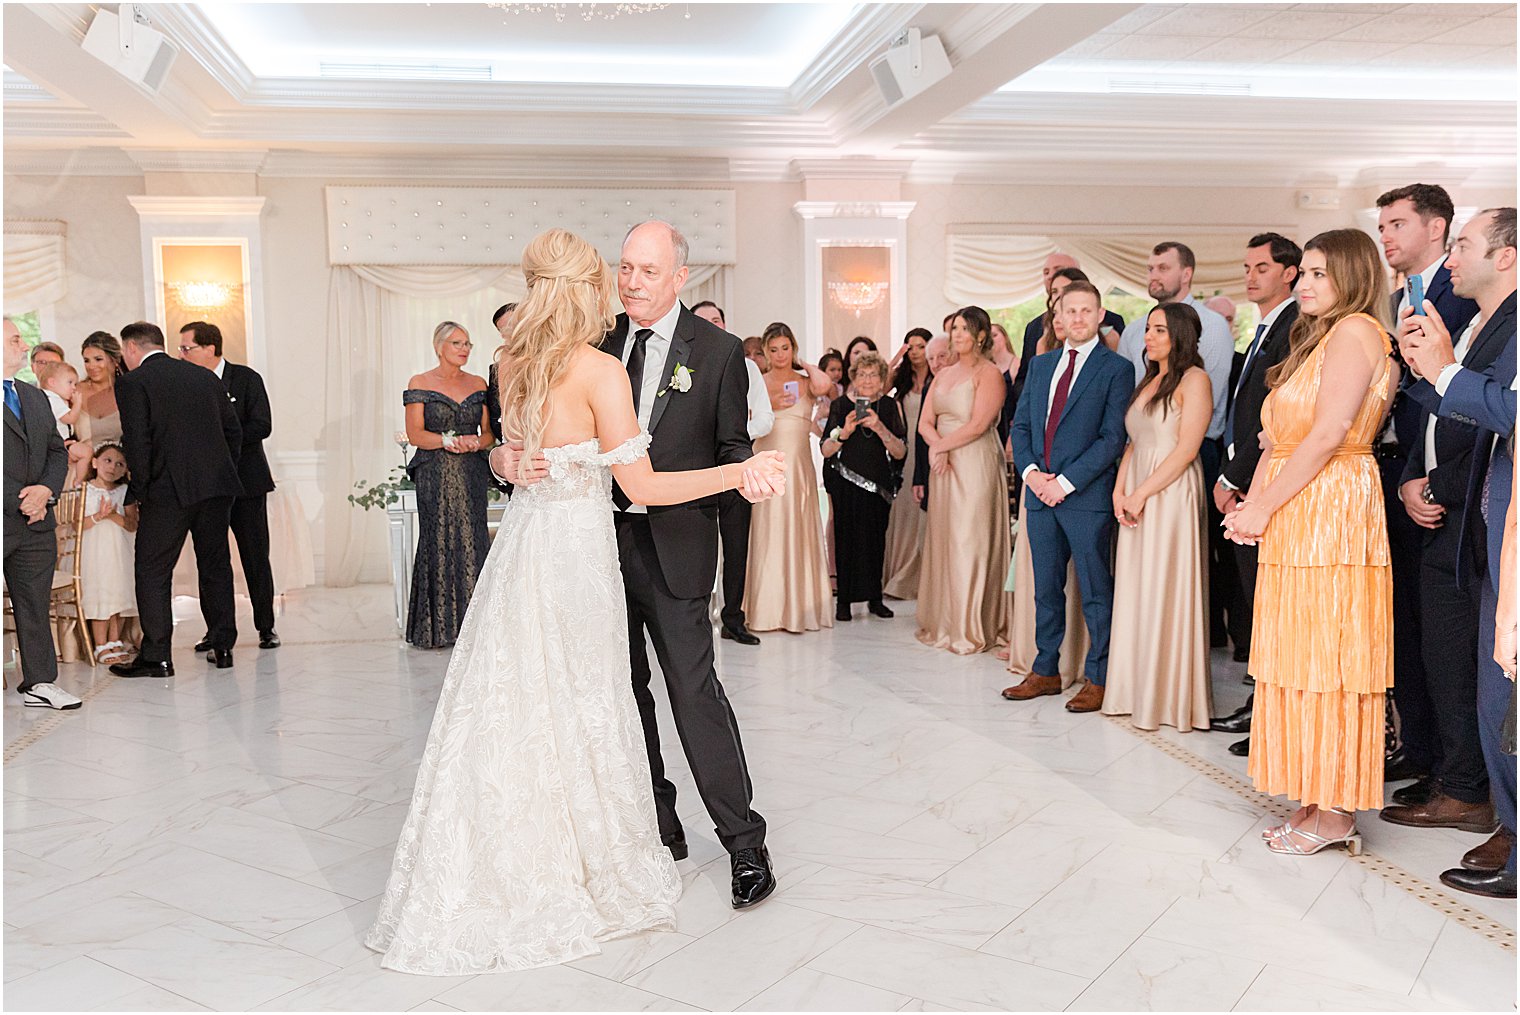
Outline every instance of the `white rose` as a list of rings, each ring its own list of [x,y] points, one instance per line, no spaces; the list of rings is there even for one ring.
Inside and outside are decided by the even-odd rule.
[[[677,365],[674,370],[671,381],[670,386],[679,392],[685,392],[690,390],[692,382],[690,369],[684,365]]]

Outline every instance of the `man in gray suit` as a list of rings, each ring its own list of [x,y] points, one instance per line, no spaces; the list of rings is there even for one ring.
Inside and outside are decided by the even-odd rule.
[[[47,398],[39,389],[15,379],[15,374],[26,364],[28,348],[13,320],[4,319],[4,579],[13,607],[22,671],[19,687],[25,706],[77,710],[83,701],[56,685],[57,660],[50,629],[49,613],[52,579],[57,560],[56,525],[52,507],[64,483],[68,459]]]

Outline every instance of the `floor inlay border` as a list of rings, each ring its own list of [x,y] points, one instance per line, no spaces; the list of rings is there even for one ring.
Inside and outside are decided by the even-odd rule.
[[[28,748],[61,726],[71,715],[82,711],[82,708],[66,711],[54,711],[33,723],[29,728],[14,740],[6,744],[4,749],[3,762],[8,764]],[[98,678],[95,684],[79,696],[82,702],[87,704],[120,678],[106,671],[102,679]]]
[[[1348,858],[1456,922],[1509,952],[1516,952],[1516,932],[1482,913],[1472,909],[1416,875],[1364,848],[1362,854]],[[1168,740],[1158,732],[1138,729],[1125,716],[1108,716],[1109,721],[1172,758],[1183,763],[1264,810],[1287,819],[1297,808],[1259,791],[1245,779]]]

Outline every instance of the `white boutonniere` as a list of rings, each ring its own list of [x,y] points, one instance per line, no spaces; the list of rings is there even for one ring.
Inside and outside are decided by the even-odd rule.
[[[665,388],[657,392],[657,397],[662,397],[672,389],[678,392],[685,392],[690,390],[692,383],[692,377],[693,371],[684,364],[677,364],[674,368],[670,379]]]

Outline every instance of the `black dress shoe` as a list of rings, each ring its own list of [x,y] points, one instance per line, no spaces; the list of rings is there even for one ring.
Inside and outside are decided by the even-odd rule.
[[[1425,768],[1414,763],[1404,748],[1400,747],[1385,759],[1384,781],[1389,782],[1400,781],[1420,778],[1429,774]]]
[[[209,635],[196,643],[193,650],[197,653],[204,653],[212,648],[212,644]]]
[[[835,622],[848,622],[852,620],[852,611],[851,604],[843,601],[836,604]]]
[[[1242,707],[1224,717],[1211,719],[1210,724],[1210,730],[1235,734],[1248,733],[1251,727],[1252,712],[1255,695],[1251,695]]]
[[[1243,757],[1249,756],[1250,742],[1249,736],[1229,745],[1228,752],[1233,755]]]
[[[683,836],[676,836],[672,837],[662,837],[663,844],[669,849],[673,860],[678,861],[687,859],[689,852],[687,843]]]
[[[212,649],[206,653],[206,660],[214,664],[217,669],[222,669],[231,668],[233,664],[232,649]]]
[[[721,627],[720,637],[726,640],[734,641],[742,645],[752,646],[760,644],[760,639],[745,628],[732,626],[726,624]]]
[[[749,908],[764,900],[776,889],[776,879],[772,870],[767,847],[740,849],[733,853],[731,859],[732,881],[732,904],[735,909]]]
[[[1238,663],[1247,663],[1249,660],[1249,647],[1242,648],[1237,646],[1233,651],[1233,660]]]
[[[1516,898],[1516,872],[1512,870],[1503,870],[1495,872],[1486,872],[1455,868],[1443,872],[1440,876],[1440,881],[1446,886],[1467,893],[1491,898],[1510,899]]]
[[[259,649],[274,649],[280,647],[282,643],[277,633],[272,629],[268,631],[260,633],[259,644]]]
[[[868,602],[868,609],[871,614],[882,619],[890,619],[895,617],[895,612],[885,605],[880,599]]]
[[[1392,795],[1392,802],[1397,805],[1404,806],[1417,806],[1429,803],[1436,791],[1436,783],[1433,777],[1426,776],[1420,778],[1413,783],[1397,790]]]
[[[111,673],[119,677],[128,678],[166,678],[174,676],[174,668],[171,661],[155,662],[145,660],[140,656],[129,662],[112,664],[109,668]]]

